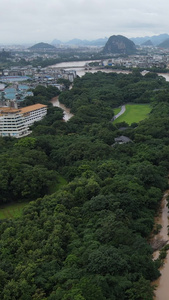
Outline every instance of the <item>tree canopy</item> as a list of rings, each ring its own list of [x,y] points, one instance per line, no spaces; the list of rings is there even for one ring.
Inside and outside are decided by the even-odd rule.
[[[67,122],[63,122],[61,110],[49,107],[47,116],[41,121],[33,125],[31,136],[18,140],[11,138],[0,138],[0,182],[1,204],[13,201],[30,201],[20,218],[1,220],[0,225],[0,299],[5,300],[15,299],[20,300],[38,299],[49,300],[59,299],[64,300],[118,300],[153,300],[153,288],[150,283],[159,277],[159,262],[152,260],[152,248],[148,241],[163,192],[168,186],[167,179],[169,168],[169,140],[168,136],[169,124],[168,118],[169,110],[169,102],[159,90],[163,88],[168,94],[169,84],[157,76],[143,76],[137,73],[128,75],[111,73],[107,74],[99,72],[95,74],[87,74],[81,78],[77,78],[72,89],[59,95],[61,101],[72,109],[75,115]],[[113,113],[113,108],[129,101],[139,103],[144,100],[152,105],[152,111],[149,118],[133,126],[129,126],[123,131],[120,124],[114,125],[111,121]],[[47,96],[49,89],[37,88],[31,101],[36,101],[37,97],[53,97],[53,93]],[[127,136],[134,142],[123,144],[114,144],[114,138],[123,134]],[[51,193],[51,187],[58,182],[60,175],[67,180],[67,184]]]

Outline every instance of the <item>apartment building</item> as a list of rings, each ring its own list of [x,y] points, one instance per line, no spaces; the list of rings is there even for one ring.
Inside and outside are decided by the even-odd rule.
[[[26,136],[30,134],[29,126],[33,124],[33,123],[42,119],[47,113],[47,106],[45,105],[40,104],[36,104],[34,105],[28,106],[23,108],[5,107],[0,107],[0,136],[5,137],[13,137],[18,138]]]

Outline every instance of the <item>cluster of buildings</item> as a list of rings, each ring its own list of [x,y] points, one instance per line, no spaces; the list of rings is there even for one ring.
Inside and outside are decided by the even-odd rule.
[[[8,82],[19,81],[17,77],[21,77],[26,80],[28,80],[28,79],[34,83],[34,84],[57,85],[57,80],[60,79],[67,79],[71,82],[73,82],[76,77],[76,71],[74,70],[67,70],[60,68],[54,67],[50,67],[42,68],[41,66],[35,67],[31,66],[33,65],[29,65],[27,66],[21,67],[19,66],[15,67],[11,67],[7,69],[4,69],[0,71],[0,81],[3,82]],[[58,86],[61,88],[59,84]]]
[[[140,55],[136,54],[138,55],[133,55],[126,57],[115,57],[107,59],[102,61],[102,66],[110,66],[120,68],[120,67],[131,68],[147,68],[149,69],[154,67],[159,68],[169,68],[169,55],[152,54],[146,55]]]
[[[0,83],[0,106],[4,104],[5,104],[6,101],[11,100],[17,100],[18,103],[22,101],[28,96],[33,96],[33,92],[31,91],[32,87],[30,85],[15,83],[9,85],[3,84],[5,83]],[[15,79],[16,81],[16,78]]]
[[[45,68],[39,68],[37,72],[34,75],[34,81],[39,83],[41,84],[46,83],[49,85],[59,86],[57,87],[62,90],[62,86],[57,83],[58,79],[66,79],[70,81],[72,83],[76,77],[76,71],[74,70],[66,70],[61,68],[55,67],[47,67]]]
[[[0,107],[0,136],[5,137],[11,137],[20,138],[28,135],[32,132],[28,129],[34,122],[39,121],[47,114],[47,107],[46,105],[38,104],[33,105],[22,108],[18,108],[16,102],[14,101],[10,101],[8,106],[4,106]]]
[[[61,90],[64,88],[63,84],[57,83],[58,79],[67,79],[72,83],[76,75],[76,70],[66,70],[59,68],[51,67],[43,68],[39,67],[35,68],[30,65],[25,67],[11,67],[7,69],[2,70],[0,74],[0,136],[5,137],[11,137],[20,138],[26,136],[31,133],[29,128],[34,122],[39,121],[47,114],[47,105],[37,104],[33,105],[22,108],[17,108],[21,101],[23,101],[26,96],[32,96],[33,94],[31,90],[32,89],[39,85],[47,86],[51,85],[56,87]]]

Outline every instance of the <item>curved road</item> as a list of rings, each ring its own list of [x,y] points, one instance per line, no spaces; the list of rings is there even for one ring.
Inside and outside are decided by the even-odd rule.
[[[122,105],[121,107],[121,111],[116,115],[113,117],[111,121],[113,121],[123,114],[125,111],[126,110],[125,105]]]

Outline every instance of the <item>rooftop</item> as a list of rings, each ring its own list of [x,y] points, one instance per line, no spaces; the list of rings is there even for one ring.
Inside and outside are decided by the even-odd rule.
[[[37,110],[43,108],[47,108],[47,105],[39,104],[40,103],[32,105],[26,107],[20,108],[20,112],[23,113],[25,113]]]
[[[19,113],[20,111],[21,110],[11,107],[0,107],[0,113],[3,113],[1,114],[6,113]]]
[[[132,142],[132,140],[126,136],[120,136],[114,139],[116,141],[114,142],[121,143],[125,143]]]
[[[47,105],[39,104],[40,103],[32,105],[26,107],[20,108],[19,109],[12,107],[0,107],[0,114],[9,113],[24,113],[22,114],[29,112],[37,110],[43,108],[47,108]]]

